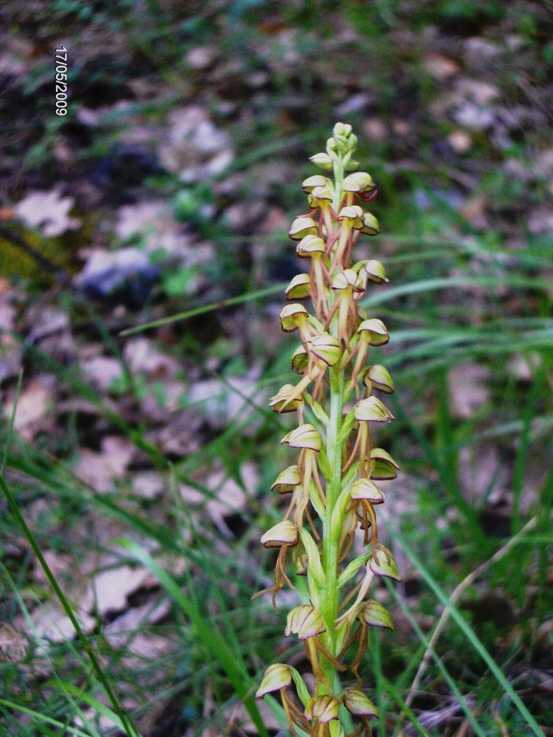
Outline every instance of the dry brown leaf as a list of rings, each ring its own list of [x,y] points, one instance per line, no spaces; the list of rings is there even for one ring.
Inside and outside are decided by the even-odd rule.
[[[75,474],[86,483],[98,491],[103,492],[110,491],[113,487],[113,481],[123,477],[136,451],[134,445],[125,438],[117,436],[107,436],[102,439],[100,452],[93,451],[85,448],[81,449],[79,458],[74,470]]]
[[[449,372],[449,390],[453,412],[457,417],[469,418],[483,406],[489,399],[489,390],[487,384],[490,374],[487,368],[479,364],[467,362],[456,366]]]

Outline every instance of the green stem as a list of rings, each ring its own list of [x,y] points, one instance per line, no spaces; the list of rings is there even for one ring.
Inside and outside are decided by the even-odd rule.
[[[323,562],[325,573],[325,585],[321,595],[321,612],[327,628],[325,644],[331,654],[336,655],[336,628],[335,624],[338,613],[338,565],[340,530],[336,529],[337,525],[332,523],[332,516],[336,502],[341,490],[342,480],[342,444],[339,439],[342,422],[344,389],[344,373],[338,369],[330,369],[330,413],[326,439],[326,444],[330,467],[330,477],[327,484],[326,511],[324,525]],[[323,668],[332,689],[336,679],[335,665],[327,661]]]

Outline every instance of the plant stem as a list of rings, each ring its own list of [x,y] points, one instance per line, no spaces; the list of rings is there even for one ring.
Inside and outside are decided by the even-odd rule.
[[[324,525],[324,539],[323,562],[326,580],[324,589],[321,593],[321,612],[327,628],[326,639],[326,646],[332,655],[336,655],[336,620],[338,613],[338,564],[340,531],[337,525],[332,523],[332,517],[336,501],[341,490],[342,474],[342,448],[339,439],[342,421],[344,385],[343,373],[336,369],[330,369],[330,412],[326,442],[331,474],[327,487],[326,514]],[[333,664],[327,661],[324,669],[332,689],[335,679],[335,668]]]

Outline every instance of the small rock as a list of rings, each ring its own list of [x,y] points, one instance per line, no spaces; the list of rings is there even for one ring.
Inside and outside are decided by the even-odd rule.
[[[82,271],[74,280],[75,286],[83,291],[92,298],[105,298],[124,291],[127,298],[131,303],[142,305],[159,277],[160,271],[158,267],[151,264],[148,255],[136,248],[131,247],[113,251],[107,251],[103,249],[92,249],[86,252],[86,263]]]

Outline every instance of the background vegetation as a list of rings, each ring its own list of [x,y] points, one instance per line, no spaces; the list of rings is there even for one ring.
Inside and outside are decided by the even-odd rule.
[[[296,270],[286,225],[304,205],[299,185],[336,119],[351,122],[360,138],[360,158],[380,187],[375,209],[383,234],[369,245],[386,266],[392,285],[373,291],[367,305],[388,323],[393,339],[384,354],[399,387],[392,408],[399,420],[379,436],[402,465],[402,475],[389,487],[386,541],[399,558],[404,583],[381,593],[396,614],[396,634],[374,635],[364,674],[382,708],[375,735],[553,735],[552,402],[553,151],[551,98],[553,9],[550,2],[442,0],[217,2],[35,0],[28,5],[7,0],[1,8],[0,76],[3,129],[0,170],[5,185],[0,206],[0,387],[3,396],[0,645],[0,724],[4,735],[141,735],[151,737],[277,734],[283,727],[270,703],[256,706],[251,694],[264,665],[297,645],[283,635],[285,610],[249,597],[270,580],[272,556],[258,545],[259,534],[278,518],[269,486],[288,455],[277,443],[287,420],[268,412],[266,399],[290,374],[291,343],[277,329],[282,287]],[[54,116],[54,55],[60,42],[69,48],[70,115]],[[439,637],[430,651],[427,642],[445,610]],[[427,667],[411,689],[421,660]]]

